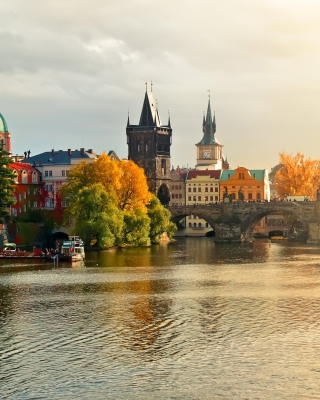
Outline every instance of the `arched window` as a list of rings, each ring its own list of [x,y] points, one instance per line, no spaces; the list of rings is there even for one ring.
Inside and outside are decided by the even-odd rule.
[[[199,222],[198,227],[201,228],[202,226],[201,222]]]
[[[22,183],[28,183],[28,176],[26,171],[24,169],[21,173],[21,179]]]
[[[37,174],[34,170],[32,173],[32,181],[33,183],[37,183],[38,182],[37,175]]]
[[[14,173],[15,177],[15,183],[18,183],[18,173],[14,168],[12,172]]]

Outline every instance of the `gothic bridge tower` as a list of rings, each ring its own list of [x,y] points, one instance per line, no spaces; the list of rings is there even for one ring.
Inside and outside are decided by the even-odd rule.
[[[128,149],[128,159],[133,161],[142,168],[144,169],[150,191],[158,197],[162,204],[168,204],[170,200],[170,189],[169,191],[171,157],[170,152],[172,137],[172,131],[169,116],[167,125],[162,125],[155,100],[154,101],[151,82],[151,90],[149,91],[146,83],[146,90],[140,120],[138,125],[131,125],[128,117],[126,130]]]

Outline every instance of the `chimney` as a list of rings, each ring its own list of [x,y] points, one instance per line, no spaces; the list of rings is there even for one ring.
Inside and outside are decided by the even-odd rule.
[[[83,155],[84,155],[85,151],[85,149],[84,148],[80,148],[80,154]]]
[[[93,153],[93,149],[88,149],[87,152],[91,154]]]
[[[53,156],[54,154],[54,150],[53,148],[51,152],[52,154]]]
[[[71,149],[68,149],[68,156],[71,156]]]

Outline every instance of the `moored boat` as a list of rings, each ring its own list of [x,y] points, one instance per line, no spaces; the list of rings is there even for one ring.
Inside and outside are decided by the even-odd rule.
[[[61,261],[67,261],[72,262],[81,261],[85,259],[84,244],[82,240],[81,240],[79,236],[69,236],[68,240],[64,241],[61,248],[60,257],[59,257]]]
[[[0,259],[4,258],[7,259],[28,259],[32,258],[41,259],[45,259],[46,257],[45,253],[40,249],[33,247],[33,251],[30,251],[20,250],[15,243],[5,243],[2,249],[0,249]]]

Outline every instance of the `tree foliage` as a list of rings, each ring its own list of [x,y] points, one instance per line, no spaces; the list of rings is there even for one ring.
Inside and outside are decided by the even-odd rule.
[[[66,185],[61,188],[61,195],[67,201],[66,218],[74,220],[74,232],[82,237],[86,244],[94,242],[99,246],[104,248],[116,245],[130,245],[135,246],[148,245],[152,242],[157,242],[159,236],[167,227],[169,236],[174,231],[175,225],[170,222],[170,213],[160,203],[158,199],[152,199],[152,195],[148,190],[147,182],[143,170],[133,162],[125,160],[119,161],[113,161],[104,153],[94,163],[84,163],[77,165],[70,169]]]
[[[177,229],[176,225],[170,220],[171,215],[169,211],[162,205],[157,197],[153,196],[150,203],[148,207],[148,215],[150,219],[150,238],[153,243],[159,243],[162,233],[166,232],[168,237],[172,238]]]
[[[313,160],[305,157],[302,153],[299,152],[295,155],[281,153],[279,154],[280,158],[280,163],[282,166],[277,172],[275,176],[275,180],[277,191],[280,196],[285,195],[303,195],[308,196],[311,200],[315,200],[317,190],[320,184],[320,160]]]
[[[0,217],[6,217],[9,215],[8,211],[8,207],[15,202],[13,197],[15,180],[15,175],[9,166],[12,162],[8,152],[0,148]]]

